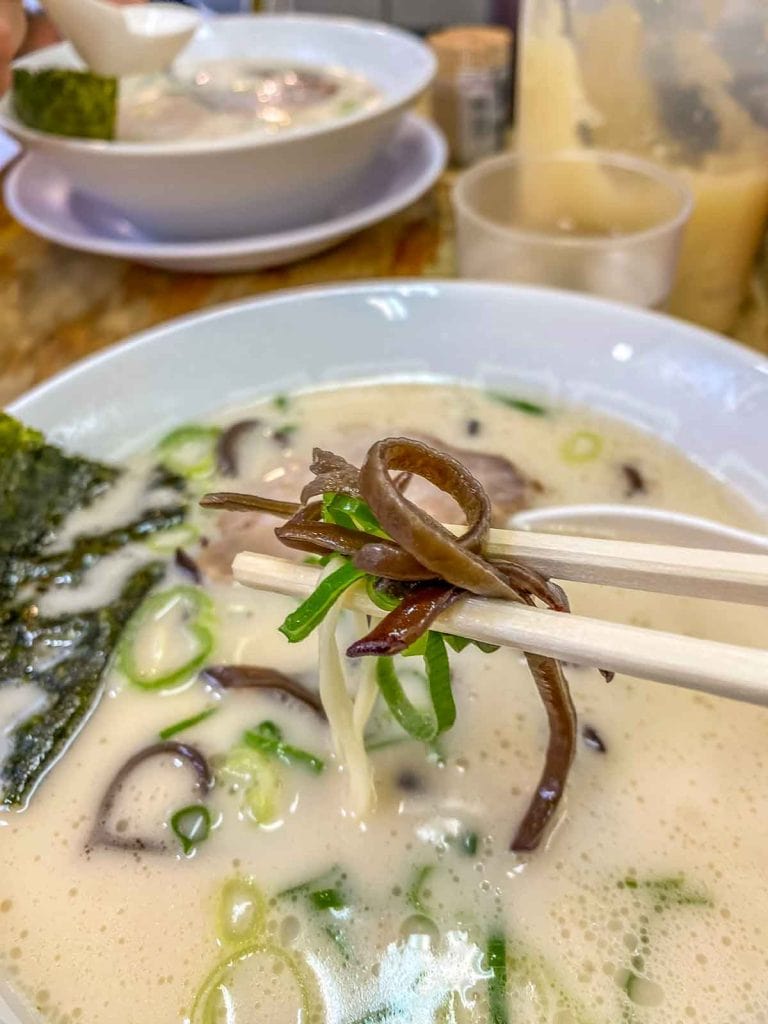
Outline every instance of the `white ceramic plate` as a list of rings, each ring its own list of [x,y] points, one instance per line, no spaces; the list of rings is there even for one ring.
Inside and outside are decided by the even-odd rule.
[[[164,269],[213,273],[254,270],[293,262],[333,246],[351,234],[396,213],[422,196],[434,184],[446,165],[446,144],[440,132],[428,121],[414,114],[406,115],[394,136],[358,184],[341,200],[331,206],[327,219],[291,231],[226,240],[194,242],[166,242],[148,235],[114,207],[76,189],[58,166],[33,151],[12,167],[3,184],[6,207],[16,219],[34,233],[68,248],[131,260]]]
[[[269,298],[220,308],[161,326],[79,364],[18,400],[9,411],[48,432],[52,439],[93,456],[118,457],[181,422],[260,395],[332,382],[397,376],[458,377],[550,403],[583,403],[628,421],[671,442],[737,488],[761,511],[768,512],[768,362],[758,355],[698,329],[664,317],[576,295],[538,289],[455,282],[400,281],[286,292]],[[0,996],[0,1022],[18,1023]]]

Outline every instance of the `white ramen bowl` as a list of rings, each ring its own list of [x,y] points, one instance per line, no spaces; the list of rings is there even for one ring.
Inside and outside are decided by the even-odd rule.
[[[28,147],[54,162],[77,187],[119,208],[142,229],[160,238],[200,240],[295,228],[320,219],[353,186],[393,134],[404,110],[424,92],[434,75],[435,61],[429,48],[416,37],[393,27],[364,21],[297,15],[248,15],[211,18],[203,25],[180,59],[186,65],[209,59],[247,58],[256,62],[339,67],[365,76],[382,94],[376,107],[347,116],[269,136],[251,132],[216,139],[161,142],[112,142],[71,138],[30,130],[15,117],[10,94],[0,100],[0,126]],[[70,44],[59,44],[18,60],[17,67],[82,67]]]
[[[672,444],[739,491],[760,513],[768,514],[768,360],[703,330],[666,317],[572,294],[532,288],[462,282],[414,282],[400,281],[301,290],[218,308],[163,325],[82,362],[19,399],[8,411],[47,432],[53,440],[95,457],[116,458],[145,445],[173,426],[261,396],[326,384],[383,378],[458,379],[547,403],[577,403],[624,420]],[[0,976],[0,1020],[5,1024],[33,1024],[3,1006]]]

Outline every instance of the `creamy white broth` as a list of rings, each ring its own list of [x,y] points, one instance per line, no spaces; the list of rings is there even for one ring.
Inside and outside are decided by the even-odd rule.
[[[243,961],[233,989],[237,1005],[229,1021],[295,1022],[301,1009],[294,976],[273,950],[288,950],[308,973],[313,1018],[346,1024],[361,1020],[490,1020],[483,954],[489,932],[502,927],[508,939],[509,1020],[544,1024],[666,1024],[768,1020],[767,798],[762,779],[768,735],[768,712],[619,676],[609,685],[593,670],[568,668],[580,724],[594,728],[607,749],[600,752],[580,741],[562,812],[544,846],[527,856],[508,853],[508,844],[538,780],[546,741],[544,714],[530,676],[518,653],[466,651],[452,658],[458,719],[440,742],[444,764],[410,740],[373,751],[378,807],[362,823],[350,814],[346,775],[336,767],[326,726],[308,709],[263,693],[207,690],[198,680],[172,693],[141,692],[114,670],[97,713],[21,814],[0,814],[0,970],[46,1021],[102,1023],[187,1021],[206,979],[229,954],[216,935],[216,909],[221,886],[234,877],[253,878],[269,901],[267,950]],[[316,443],[356,459],[375,438],[394,433],[430,434],[458,447],[504,453],[544,487],[525,492],[532,503],[624,499],[627,463],[640,471],[647,490],[630,499],[750,526],[757,520],[728,490],[672,450],[620,424],[577,409],[529,416],[471,390],[425,384],[317,392],[224,414],[223,425],[247,415],[261,422],[238,446],[242,476],[198,485],[295,497]],[[323,775],[280,765],[277,820],[261,828],[241,814],[241,796],[217,785],[210,802],[215,829],[192,857],[88,847],[101,793],[130,755],[156,741],[159,729],[213,705],[218,713],[179,736],[215,757],[264,718],[276,722],[289,742],[326,759]],[[224,576],[229,549],[268,543],[272,523],[243,526],[243,516],[196,513],[208,546],[189,549],[205,567],[219,622],[212,662],[270,665],[315,688],[317,641],[290,646],[276,629],[295,601],[234,586]],[[569,586],[575,611],[739,642],[761,643],[765,613],[707,603]],[[123,834],[171,836],[165,824],[175,809],[194,800],[187,768],[147,764],[124,789],[108,825]],[[337,864],[351,910],[337,916],[309,907],[306,897],[276,898],[279,891],[329,873]],[[586,431],[600,450],[592,461],[573,463],[562,459],[563,443]],[[400,733],[380,703],[369,733],[384,740]],[[409,898],[416,872],[430,866],[420,899],[428,924]],[[479,836],[474,856],[464,852],[462,843],[471,832]],[[443,1004],[450,988],[464,995],[447,1012]],[[340,928],[348,960],[326,930]],[[187,579],[171,568],[166,586]],[[339,883],[331,872],[315,889]],[[79,528],[93,527],[96,507]]]
[[[282,134],[346,118],[380,104],[381,94],[364,76],[336,66],[314,67],[259,63],[243,59],[223,58],[192,66],[182,64],[173,72],[127,77],[120,82],[117,131],[118,140],[136,142],[217,139],[248,133],[265,135]]]

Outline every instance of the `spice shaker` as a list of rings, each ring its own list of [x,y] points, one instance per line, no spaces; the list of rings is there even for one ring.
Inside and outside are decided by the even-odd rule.
[[[457,26],[433,34],[428,38],[437,58],[438,68],[433,90],[433,116],[447,137],[452,161],[465,166],[505,148],[510,106],[510,78],[512,35],[508,29],[500,26]]]

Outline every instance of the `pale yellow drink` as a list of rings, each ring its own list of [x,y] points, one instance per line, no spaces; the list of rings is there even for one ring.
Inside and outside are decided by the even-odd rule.
[[[682,31],[673,46],[681,87],[698,91],[717,125],[716,150],[688,151],[667,133],[648,68],[649,32],[633,5],[623,0],[609,4],[596,13],[575,16],[570,34],[563,23],[562,6],[552,0],[534,0],[529,9],[519,70],[517,138],[522,151],[544,153],[593,145],[608,149],[628,150],[660,161],[680,171],[694,194],[695,206],[684,237],[677,277],[667,308],[676,315],[719,331],[728,331],[734,323],[768,214],[768,136],[730,95],[731,71],[700,34]],[[527,183],[523,199],[534,210],[551,205],[559,189],[578,189],[578,201],[585,209],[625,207],[618,226],[631,222],[632,195],[618,196],[597,165],[590,176],[586,170],[575,180],[556,183],[538,178]]]

